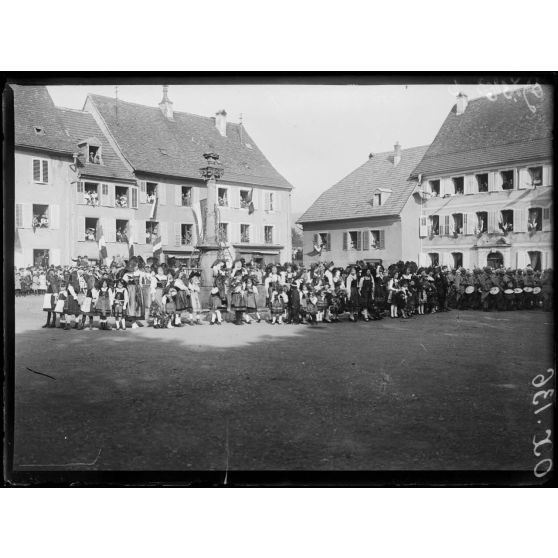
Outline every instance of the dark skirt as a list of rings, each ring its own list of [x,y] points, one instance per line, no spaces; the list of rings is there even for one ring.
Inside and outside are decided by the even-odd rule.
[[[251,311],[256,311],[257,309],[257,303],[256,294],[254,293],[247,293],[245,297],[245,300],[246,308]]]
[[[131,317],[139,317],[143,315],[143,303],[141,291],[141,287],[133,283],[129,283],[127,287],[129,298],[128,302],[127,315]]]
[[[234,292],[232,295],[231,302],[231,306],[237,311],[244,311],[246,308],[245,298],[243,293]]]
[[[191,308],[190,296],[187,291],[183,290],[179,290],[176,297],[176,311],[180,311],[185,310]]]
[[[110,315],[111,311],[110,300],[108,296],[104,296],[100,293],[95,306],[95,310],[97,314]]]
[[[123,317],[125,315],[124,308],[124,302],[119,300],[114,303],[114,306],[113,311],[114,317],[119,318]]]
[[[80,304],[79,303],[77,297],[75,298],[71,295],[69,295],[66,301],[64,310],[66,314],[73,315],[77,315],[81,314]]]
[[[210,300],[210,308],[213,310],[220,310],[222,307],[222,303],[221,298],[219,294],[214,294],[216,295],[211,295]]]
[[[357,287],[355,287],[351,286],[351,291],[349,303],[351,310],[356,311],[360,310],[360,295],[359,295]]]
[[[283,314],[284,310],[283,303],[280,301],[273,301],[271,305],[271,313],[274,315],[279,315]]]
[[[151,303],[152,302],[151,289],[149,285],[143,285],[141,287],[142,303],[144,311],[146,310],[144,309],[150,309]]]

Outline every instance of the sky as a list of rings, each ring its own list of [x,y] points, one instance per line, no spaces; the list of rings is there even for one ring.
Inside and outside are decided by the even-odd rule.
[[[367,161],[369,153],[391,151],[397,140],[403,149],[431,143],[448,113],[455,103],[457,93],[463,91],[470,99],[503,91],[506,85],[417,85],[288,85],[263,84],[259,85],[170,85],[169,94],[175,110],[213,117],[218,110],[225,109],[231,122],[238,122],[242,113],[242,122],[250,135],[273,165],[293,186],[292,211],[297,215],[305,211],[321,193]],[[88,93],[115,96],[115,86],[48,86],[49,91],[56,105],[71,108],[82,109]],[[162,97],[162,85],[118,85],[118,99],[157,107]]]

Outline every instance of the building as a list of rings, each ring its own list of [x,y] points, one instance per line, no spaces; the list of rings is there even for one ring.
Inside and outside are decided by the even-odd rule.
[[[71,209],[67,194],[70,182],[77,176],[72,169],[73,157],[76,147],[65,130],[59,114],[45,87],[36,87],[11,85],[14,95],[14,115],[15,229],[14,264],[18,267],[44,263],[58,265],[69,261],[70,232],[67,227]]]
[[[136,253],[146,256],[152,255],[154,242],[161,237],[163,256],[189,261],[201,239],[202,227],[207,211],[207,184],[200,174],[200,168],[205,164],[204,153],[213,152],[219,155],[219,162],[224,168],[224,177],[217,183],[218,235],[227,242],[227,255],[232,258],[241,256],[264,263],[289,260],[291,255],[290,194],[292,187],[271,165],[242,125],[227,122],[227,113],[222,109],[212,118],[175,111],[165,86],[159,108],[140,105],[98,95],[88,95],[84,109],[92,115],[129,171],[136,177],[139,187],[139,199],[132,236],[136,244]]]
[[[420,249],[417,225],[420,216],[421,202],[419,195],[413,195],[417,182],[409,180],[409,176],[427,150],[427,146],[404,149],[397,143],[393,151],[369,155],[368,161],[323,193],[297,221],[303,226],[303,258],[306,265],[316,261],[333,261],[338,265],[345,266],[359,260],[382,263],[386,265],[399,261],[417,260]]]
[[[425,264],[442,264],[450,267],[499,266],[523,267],[529,263],[536,269],[552,267],[552,101],[550,88],[538,86],[488,98],[484,97],[470,101],[461,93],[430,147],[410,176],[421,182],[422,212],[419,222],[421,262]]]

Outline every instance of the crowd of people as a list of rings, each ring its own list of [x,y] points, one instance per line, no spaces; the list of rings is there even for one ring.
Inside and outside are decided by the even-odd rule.
[[[43,309],[47,314],[45,327],[92,329],[98,319],[98,328],[123,330],[140,327],[169,328],[202,324],[202,315],[207,309],[210,326],[224,323],[223,313],[238,326],[265,319],[271,324],[301,324],[334,323],[345,319],[351,322],[377,320],[389,317],[402,319],[456,309],[493,311],[552,309],[552,270],[536,271],[529,266],[524,269],[484,268],[450,270],[446,267],[419,267],[413,262],[399,262],[388,267],[362,262],[346,267],[336,267],[333,262],[322,262],[305,268],[292,263],[263,266],[241,258],[234,261],[216,260],[213,264],[208,293],[202,297],[200,272],[171,261],[162,263],[153,258],[133,257],[125,261],[114,261],[108,266],[99,266],[81,260],[72,266],[16,270],[16,296],[32,293],[43,294]]]

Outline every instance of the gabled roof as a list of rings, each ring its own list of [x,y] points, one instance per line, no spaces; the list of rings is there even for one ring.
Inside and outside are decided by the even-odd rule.
[[[410,174],[427,150],[428,146],[422,146],[401,150],[401,160],[397,166],[393,166],[393,151],[376,154],[365,163],[322,194],[302,216],[297,222],[305,223],[398,215],[402,210],[413,191],[415,184],[408,179]],[[373,206],[370,202],[373,198],[374,193],[379,188],[390,189],[392,192],[385,203],[380,206]]]
[[[10,86],[14,92],[14,142],[16,147],[26,147],[66,154],[71,154],[76,151],[76,147],[65,130],[55,106],[45,86],[26,86],[11,84]],[[39,134],[35,131],[37,126],[44,132]]]
[[[136,172],[140,172],[195,179],[200,179],[199,168],[205,165],[203,154],[210,151],[219,154],[221,163],[226,171],[222,180],[291,189],[292,185],[282,176],[275,169],[259,149],[246,131],[244,127],[238,124],[227,123],[226,137],[221,136],[215,125],[215,119],[182,112],[174,111],[174,121],[168,120],[158,107],[151,107],[128,102],[117,101],[113,98],[90,94],[88,98],[103,119],[126,159],[133,167]]]
[[[423,174],[429,176],[511,163],[536,158],[552,157],[552,91],[550,87],[542,86],[538,98],[533,90],[521,89],[508,94],[509,99],[503,93],[490,99],[486,97],[470,100],[463,114],[457,115],[455,105],[446,118],[439,131],[424,157],[413,171],[412,176]]]
[[[130,180],[134,180],[134,176],[128,169],[114,150],[107,139],[104,135],[91,114],[83,111],[57,107],[61,120],[69,134],[74,144],[74,151],[78,152],[78,143],[83,140],[89,140],[96,139],[96,145],[100,144],[102,148],[102,164],[94,164],[89,162],[83,157],[79,157],[79,171],[81,175],[104,178],[110,178]]]

